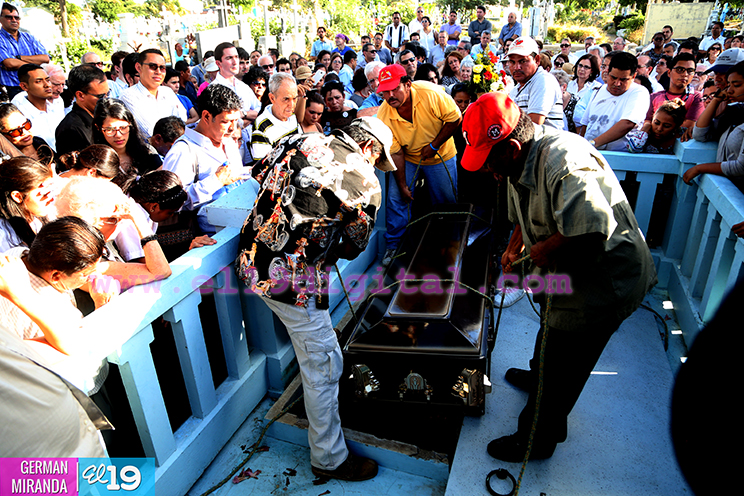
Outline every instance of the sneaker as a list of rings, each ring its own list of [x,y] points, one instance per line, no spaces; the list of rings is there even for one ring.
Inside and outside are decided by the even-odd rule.
[[[523,461],[527,450],[527,443],[517,434],[499,438],[490,442],[487,447],[488,454],[497,459],[506,462],[519,463]],[[529,459],[532,460],[541,460],[549,458],[553,455],[556,447],[556,443],[543,444],[533,443]]]
[[[525,296],[525,291],[522,289],[514,290],[516,289],[510,289],[505,292],[502,304],[502,290],[497,290],[494,300],[495,307],[500,308],[505,308],[509,307],[513,305],[520,300]]]
[[[330,479],[335,479],[347,481],[362,481],[374,478],[378,472],[378,466],[376,462],[368,458],[360,457],[349,453],[347,459],[338,467],[334,470],[323,469],[312,466],[312,473],[318,477]]]
[[[393,248],[388,248],[385,252],[385,253],[382,260],[382,265],[383,267],[387,267],[391,264],[393,259],[395,256],[397,249]]]

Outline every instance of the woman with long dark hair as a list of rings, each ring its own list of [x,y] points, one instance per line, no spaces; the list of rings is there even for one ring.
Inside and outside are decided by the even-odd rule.
[[[48,162],[53,158],[54,154],[52,150],[43,138],[33,135],[33,129],[31,121],[25,117],[14,104],[8,103],[2,103],[0,106],[0,133],[14,146],[24,155],[33,159]]]
[[[119,155],[121,169],[125,172],[133,172],[140,175],[152,170],[156,170],[162,165],[162,161],[154,148],[142,138],[138,127],[131,113],[121,101],[109,98],[102,98],[95,107],[93,122],[93,141],[97,144],[110,145]]]
[[[51,184],[54,178],[53,168],[48,164],[37,161],[27,157],[16,157],[3,162],[0,168],[0,252],[4,252],[14,247],[21,246],[30,246],[45,221],[46,217],[53,214],[52,204],[54,200]]]

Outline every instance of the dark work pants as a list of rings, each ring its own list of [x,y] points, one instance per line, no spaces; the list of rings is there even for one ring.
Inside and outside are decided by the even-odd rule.
[[[619,325],[592,326],[569,331],[549,327],[544,358],[543,381],[543,389],[534,441],[537,445],[564,442],[567,437],[567,418],[579,397],[584,386],[610,338]],[[535,380],[530,388],[528,402],[519,416],[518,427],[518,434],[526,439],[529,435],[533,421],[538,384],[539,361],[543,330],[542,325],[536,339],[533,357],[530,361],[530,370],[534,373]],[[541,308],[541,315],[544,311],[544,304]]]

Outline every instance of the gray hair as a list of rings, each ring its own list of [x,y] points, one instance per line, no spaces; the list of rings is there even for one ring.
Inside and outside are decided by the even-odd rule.
[[[560,69],[555,69],[550,72],[558,81],[560,85],[566,84],[566,85],[570,82],[571,78],[568,73]]]
[[[590,47],[589,47],[586,53],[590,53],[595,51],[599,51],[599,55],[600,59],[604,58],[606,54],[604,49],[600,46],[598,45],[594,45]]]
[[[475,64],[472,58],[463,58],[463,59],[460,64],[460,67],[474,67]]]
[[[387,65],[380,61],[374,61],[369,63],[365,65],[364,71],[365,77],[369,78],[369,77],[372,73],[372,71],[376,68],[382,69]]]
[[[81,64],[85,64],[89,63],[85,60],[90,56],[93,55],[97,55],[97,53],[90,51],[92,52],[86,52],[81,58]]]
[[[292,75],[288,73],[276,72],[270,77],[268,86],[270,94],[276,95],[281,86],[287,82],[296,85],[295,79]]]
[[[117,205],[125,203],[127,198],[119,187],[106,179],[82,176],[75,176],[68,180],[55,199],[55,207],[59,217],[70,216],[81,218],[89,223],[93,224],[100,218],[112,216]]]

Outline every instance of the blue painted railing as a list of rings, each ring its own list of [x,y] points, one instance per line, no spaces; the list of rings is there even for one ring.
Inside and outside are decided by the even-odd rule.
[[[293,348],[284,329],[258,297],[244,292],[233,272],[240,228],[255,197],[255,188],[246,183],[210,206],[207,214],[212,223],[222,227],[215,237],[218,244],[193,250],[172,263],[173,274],[166,280],[131,289],[85,319],[85,325],[101,330],[91,358],[108,360],[118,364],[145,454],[156,459],[157,495],[184,495],[266,393],[279,396],[296,371]],[[667,174],[675,179],[674,193],[662,245],[653,251],[659,273],[659,285],[668,290],[683,331],[689,344],[705,321],[711,317],[724,294],[741,275],[744,258],[744,242],[731,234],[731,226],[744,220],[744,196],[724,178],[703,175],[690,187],[681,181],[682,173],[696,163],[714,161],[715,145],[691,142],[678,145],[674,155],[633,155],[606,151],[605,157],[621,179],[632,170],[640,184],[635,210],[642,229],[648,228],[657,187]],[[170,385],[159,383],[149,345],[154,338],[151,323],[162,316],[171,323],[192,416],[173,433],[161,392]],[[217,329],[211,328],[206,331],[220,333],[228,379],[214,386],[198,308],[203,291],[213,291],[218,316]],[[385,223],[382,209],[369,249],[356,260],[338,264],[347,285],[371,266],[384,246],[381,228]],[[335,324],[347,309],[335,275],[331,281],[331,305]],[[83,360],[68,361],[66,368],[72,371]]]

